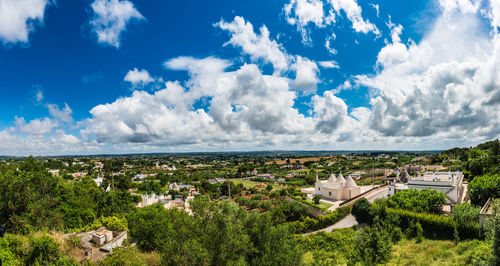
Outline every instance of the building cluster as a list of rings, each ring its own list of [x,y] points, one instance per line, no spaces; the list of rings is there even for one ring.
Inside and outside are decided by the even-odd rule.
[[[410,189],[418,189],[416,190],[430,189],[442,192],[446,195],[448,205],[449,204],[454,204],[461,203],[465,195],[463,180],[464,178],[463,173],[458,171],[454,172],[449,171],[447,172],[425,172],[422,174],[417,174],[413,177],[409,175],[407,170],[403,168],[402,175],[399,168],[396,171],[396,175],[389,190],[389,195],[392,195],[401,190]]]

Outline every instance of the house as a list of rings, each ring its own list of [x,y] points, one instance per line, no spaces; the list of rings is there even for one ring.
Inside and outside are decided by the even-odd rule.
[[[99,188],[100,187],[101,187],[103,182],[103,178],[100,176],[96,177],[98,178],[93,179],[93,180]]]
[[[487,225],[489,221],[494,215],[494,209],[491,198],[488,199],[488,200],[481,210],[479,214],[479,223],[482,227],[483,226]]]
[[[52,174],[54,176],[58,176],[59,175],[59,171],[61,170],[58,169],[49,169],[48,172]]]
[[[442,192],[446,194],[447,199],[448,203],[453,204],[460,203],[463,191],[463,176],[462,172],[456,171],[458,172],[425,172],[423,175],[410,178],[408,181],[407,185],[409,189],[418,189],[416,190],[430,189]]]
[[[323,198],[338,201],[342,200],[351,199],[361,194],[361,188],[357,186],[357,185],[350,175],[345,179],[340,173],[337,178],[333,173],[328,180],[320,181],[316,175],[315,191],[315,195],[322,196]]]

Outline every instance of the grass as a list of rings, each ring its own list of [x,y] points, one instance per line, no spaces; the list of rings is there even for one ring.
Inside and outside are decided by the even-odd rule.
[[[319,204],[314,204],[313,200],[310,198],[306,198],[306,202],[310,204],[312,204],[318,206],[318,207],[323,209],[327,209],[332,206],[334,205],[327,202],[322,201],[320,200]]]
[[[420,243],[416,243],[415,240],[403,240],[392,247],[392,256],[386,265],[472,265],[481,258],[486,258],[490,256],[491,252],[489,244],[483,241],[479,241],[475,240],[471,241],[463,241],[458,243],[457,246],[453,241],[431,240],[425,239]]]

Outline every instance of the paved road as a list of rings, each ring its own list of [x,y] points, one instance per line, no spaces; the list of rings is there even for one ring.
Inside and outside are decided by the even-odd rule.
[[[388,196],[389,188],[385,188],[378,191],[376,191],[365,196],[366,200],[367,198],[369,202],[373,203],[376,199],[380,198],[384,198]]]
[[[308,235],[317,233],[322,231],[327,232],[331,232],[335,229],[350,228],[358,224],[355,218],[355,217],[350,214],[349,215],[345,217],[341,220],[335,224],[325,228],[321,229],[317,231],[311,232],[302,235]]]
[[[305,235],[315,234],[316,233],[322,231],[326,232],[330,232],[335,229],[349,228],[354,226],[358,224],[358,223],[355,218],[355,217],[350,214],[349,215],[345,217],[335,224],[319,230],[312,232],[304,234]],[[383,189],[369,193],[363,197],[367,198],[370,202],[372,202],[379,198],[383,198],[387,197],[389,189],[387,188],[383,188]]]

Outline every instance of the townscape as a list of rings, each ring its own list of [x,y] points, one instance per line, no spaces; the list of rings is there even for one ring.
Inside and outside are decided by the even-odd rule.
[[[164,0],[0,0],[0,266],[146,266],[299,266],[450,265],[500,266],[500,0]]]
[[[0,166],[0,222],[7,232],[0,242],[2,262],[8,265],[40,263],[113,265],[120,264],[176,265],[199,264],[230,264],[238,262],[252,264],[350,264],[363,263],[412,264],[424,257],[438,264],[493,264],[497,257],[500,224],[495,209],[500,206],[496,199],[500,196],[500,142],[495,140],[469,148],[459,148],[438,152],[295,152],[177,154],[58,157],[3,157]]]

